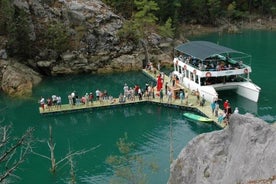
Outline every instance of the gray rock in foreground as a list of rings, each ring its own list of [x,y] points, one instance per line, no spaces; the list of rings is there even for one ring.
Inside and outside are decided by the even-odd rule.
[[[268,183],[276,182],[276,129],[262,120],[249,114],[245,115],[231,115],[229,127],[223,130],[200,135],[193,139],[181,152],[176,160],[172,163],[170,171],[170,176],[168,184],[225,184],[248,183],[252,181],[268,181]]]

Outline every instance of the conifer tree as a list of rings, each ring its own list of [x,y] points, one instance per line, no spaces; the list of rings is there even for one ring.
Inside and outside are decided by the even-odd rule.
[[[174,30],[175,30],[172,26],[172,20],[173,19],[169,18],[168,19],[164,25],[159,27],[159,31],[161,36],[166,37],[168,37],[173,38],[174,36]]]

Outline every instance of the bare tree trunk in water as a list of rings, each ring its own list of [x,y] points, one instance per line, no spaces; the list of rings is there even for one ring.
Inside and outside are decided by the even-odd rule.
[[[53,142],[52,132],[52,128],[50,124],[49,127],[49,138],[48,145],[50,150],[51,156],[51,172],[55,173],[56,169],[56,162],[54,153],[55,145]]]
[[[61,159],[57,161],[56,162],[54,150],[56,145],[54,142],[52,132],[52,127],[53,126],[49,125],[49,139],[47,142],[48,146],[50,150],[50,157],[36,152],[32,150],[31,150],[33,154],[37,155],[43,158],[45,158],[51,161],[51,167],[50,171],[53,173],[55,173],[58,165],[63,162],[67,160],[69,160],[69,161],[71,168],[70,172],[71,178],[71,184],[74,184],[75,182],[75,175],[73,162],[72,158],[76,155],[82,155],[86,153],[94,150],[96,149],[101,145],[98,145],[87,150],[73,151],[69,151],[69,152],[66,156]]]
[[[143,60],[143,68],[145,68],[149,61],[149,57],[147,44],[146,44],[145,40],[141,39],[140,40],[140,41],[142,45],[143,49],[144,47],[145,56],[145,60]]]

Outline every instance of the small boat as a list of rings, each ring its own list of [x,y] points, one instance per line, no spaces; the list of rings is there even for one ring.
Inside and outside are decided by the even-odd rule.
[[[259,95],[261,88],[252,82],[249,75],[252,71],[250,66],[251,60],[251,56],[236,50],[205,41],[191,41],[175,47],[175,56],[173,61],[174,65],[173,75],[177,77],[179,83],[193,91],[199,90],[200,94],[204,96],[207,101],[211,102],[218,97],[217,91],[224,90],[235,90],[236,93],[254,102],[258,102]]]
[[[204,122],[205,123],[209,123],[213,122],[213,120],[209,118],[195,114],[191,113],[184,113],[183,115],[184,117],[194,121]]]

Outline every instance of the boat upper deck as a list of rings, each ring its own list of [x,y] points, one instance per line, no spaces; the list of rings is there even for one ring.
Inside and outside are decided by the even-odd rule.
[[[176,52],[174,62],[175,66],[175,70],[182,74],[184,70],[188,70],[193,72],[193,70],[197,70],[197,74],[201,77],[206,77],[206,74],[208,71],[207,78],[210,73],[214,77],[234,75],[247,74],[251,72],[251,68],[249,65],[251,62],[251,56],[247,54],[222,46],[215,44],[211,42],[203,41],[192,41],[183,44],[175,48]]]

